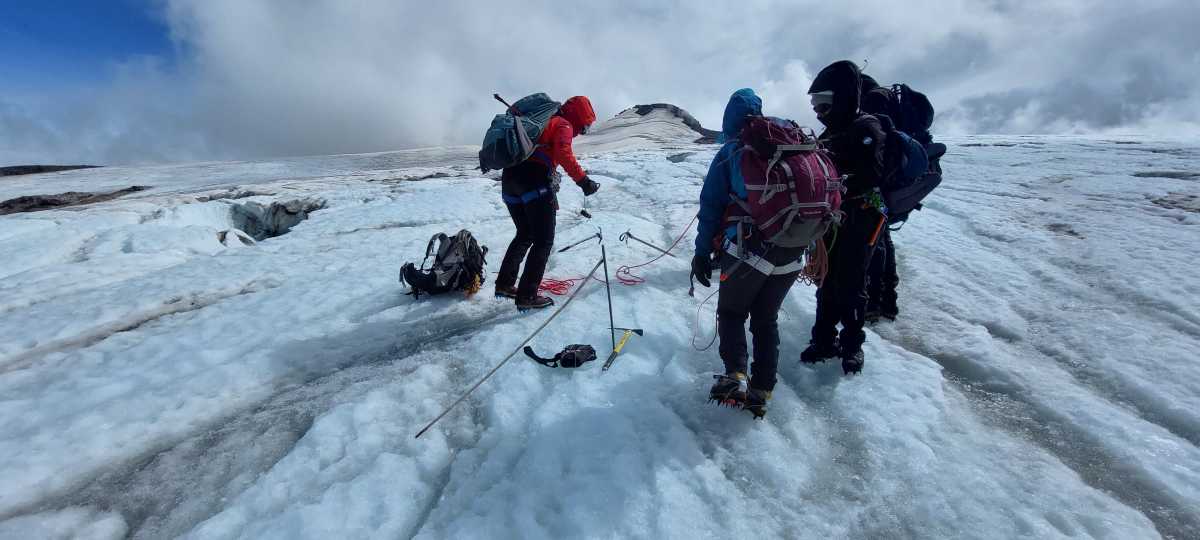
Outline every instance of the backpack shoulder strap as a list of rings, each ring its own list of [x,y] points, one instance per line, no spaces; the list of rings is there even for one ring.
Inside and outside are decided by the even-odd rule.
[[[434,253],[434,247],[436,243],[438,246],[438,252],[440,255],[441,247],[449,238],[443,233],[437,233],[432,236],[428,243],[425,256],[420,267],[421,271],[425,269],[425,265],[428,260]],[[435,264],[437,259],[435,256]]]

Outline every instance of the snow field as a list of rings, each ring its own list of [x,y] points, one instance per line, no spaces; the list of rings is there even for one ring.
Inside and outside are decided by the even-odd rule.
[[[784,306],[779,383],[766,421],[704,403],[718,355],[691,348],[711,337],[714,297],[696,325],[696,309],[711,289],[686,296],[693,230],[678,255],[634,271],[648,281],[635,287],[612,285],[616,325],[644,328],[607,373],[598,370],[609,345],[604,288],[594,281],[532,344],[543,355],[570,343],[592,343],[602,359],[580,370],[550,370],[518,356],[420,440],[414,434],[522,341],[548,314],[517,312],[485,290],[467,301],[451,295],[412,302],[395,279],[402,260],[420,261],[430,234],[468,228],[489,248],[489,270],[497,269],[512,228],[495,185],[440,153],[309,158],[298,165],[217,164],[152,171],[165,190],[84,208],[1,217],[0,242],[11,256],[0,263],[0,468],[0,538],[55,537],[326,538],[330,537],[445,538],[1003,537],[1186,538],[1199,521],[1197,426],[1200,270],[1183,263],[1197,247],[1196,214],[1153,204],[1153,197],[1194,188],[1192,179],[1132,177],[1136,171],[1196,168],[1195,148],[1163,145],[1170,157],[1089,139],[972,138],[952,142],[945,184],[899,234],[902,318],[869,333],[864,374],[846,378],[836,364],[798,365],[816,307],[812,288],[796,284]],[[648,131],[628,148],[600,140],[583,164],[603,187],[583,219],[579,189],[563,185],[556,246],[565,246],[603,229],[612,269],[656,257],[652,249],[616,240],[625,230],[665,248],[689,223],[713,147],[692,145],[656,123],[622,126]],[[215,241],[229,200],[198,201],[194,195],[250,184],[263,193],[247,200],[323,199],[327,206],[282,236],[239,248]],[[579,277],[598,261],[599,248],[591,242],[552,257],[547,277]],[[416,166],[362,174],[403,158]]]

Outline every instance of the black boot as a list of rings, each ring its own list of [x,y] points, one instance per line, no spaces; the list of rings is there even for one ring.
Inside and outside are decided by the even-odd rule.
[[[495,296],[498,298],[502,298],[515,299],[518,295],[517,290],[515,286],[505,286],[495,285]]]
[[[771,391],[752,388],[747,393],[743,408],[753,414],[756,419],[761,419],[765,416],[767,409],[767,404],[771,398]]]
[[[860,348],[853,352],[843,352],[841,357],[844,374],[848,375],[853,373],[856,374],[861,372],[864,362],[864,354]]]
[[[810,342],[810,344],[801,354],[800,361],[804,363],[813,364],[820,362],[824,362],[829,359],[839,356],[840,350],[836,343],[825,344],[821,344],[814,342]]]
[[[523,312],[532,309],[540,309],[549,307],[555,304],[551,298],[543,296],[535,296],[531,298],[516,298],[516,307]]]
[[[887,319],[891,321],[895,321],[897,317],[899,312],[898,308],[895,303],[887,304],[885,303],[880,309],[879,313],[882,317]],[[868,314],[869,317],[869,311]]]
[[[740,407],[745,403],[747,392],[746,388],[747,382],[746,374],[739,372],[722,375],[714,375],[716,381],[711,388],[709,400],[718,404],[733,407]]]

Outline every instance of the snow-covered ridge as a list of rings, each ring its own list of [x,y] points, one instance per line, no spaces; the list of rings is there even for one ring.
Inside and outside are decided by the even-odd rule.
[[[599,122],[586,134],[577,139],[576,146],[582,152],[610,152],[646,148],[682,147],[697,144],[714,143],[718,132],[706,129],[686,111],[674,105],[661,103],[630,107],[612,118]]]
[[[1200,247],[1200,217],[1194,206],[1200,147],[1169,141],[1055,137],[975,137],[948,140],[947,181],[899,234],[901,319],[870,331],[865,373],[846,379],[837,365],[799,366],[795,360],[807,341],[814,307],[813,289],[797,285],[783,307],[780,383],[765,422],[704,403],[718,355],[692,349],[693,331],[705,342],[712,331],[712,304],[686,295],[690,232],[680,255],[637,270],[647,283],[612,289],[617,325],[645,327],[609,372],[556,370],[514,360],[420,441],[412,435],[546,319],[484,294],[411,300],[396,279],[401,262],[419,260],[431,234],[467,228],[492,249],[491,270],[513,231],[496,182],[476,174],[473,147],[251,162],[91,169],[0,182],[0,196],[146,185],[152,189],[84,207],[0,216],[0,525],[0,538],[654,537],[987,538],[1004,537],[1187,538],[1200,528],[1200,318],[1200,268],[1190,262]],[[603,186],[583,219],[579,190],[563,187],[557,237],[561,246],[604,230],[611,267],[644,263],[657,253],[615,240],[623,230],[665,247],[694,217],[701,179],[717,147],[692,143],[696,133],[666,110],[607,121],[579,143],[584,166]],[[533,344],[542,352],[586,342],[603,351],[609,340],[604,290],[589,283],[577,299]],[[234,207],[279,225],[303,211],[307,216],[279,235],[241,242]],[[599,249],[590,244],[551,258],[548,277],[577,277],[594,265]]]
[[[720,135],[719,131],[704,128],[699,121],[692,116],[689,112],[673,104],[661,103],[655,103],[646,105],[638,105],[631,108],[636,114],[644,116],[655,110],[664,110],[678,117],[687,126],[697,133],[701,137],[695,142],[702,143],[716,143],[716,138]]]

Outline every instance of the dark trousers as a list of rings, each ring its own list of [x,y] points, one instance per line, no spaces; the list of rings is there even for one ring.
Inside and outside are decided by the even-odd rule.
[[[885,227],[876,244],[876,249],[871,261],[868,282],[868,310],[877,309],[887,313],[897,313],[897,288],[899,280],[896,264],[896,251],[889,232]]]
[[[726,253],[721,260],[721,278],[717,311],[719,341],[719,351],[727,373],[747,371],[747,342],[745,332],[745,319],[750,318],[750,331],[753,336],[753,359],[750,387],[770,391],[775,387],[779,353],[778,313],[787,294],[799,274],[798,270],[787,274],[767,275],[745,264],[738,264],[738,259]],[[775,248],[767,251],[765,258],[773,264],[782,265],[797,261],[803,253],[803,248]]]
[[[506,205],[516,229],[516,233],[504,256],[496,283],[496,287],[510,287],[516,284],[519,298],[532,298],[536,295],[552,250],[555,232],[556,198],[554,194],[549,194],[526,203]],[[517,283],[522,260],[525,261],[524,271],[520,275],[520,283]]]
[[[826,246],[832,246],[829,255],[829,265],[827,277],[817,291],[817,311],[812,333],[812,342],[829,346],[837,337],[845,353],[857,352],[865,341],[864,318],[867,301],[866,288],[867,271],[871,261],[874,247],[868,244],[879,219],[879,213],[873,209],[861,209],[859,200],[849,200],[843,207],[846,213],[843,222],[829,231],[824,238]],[[836,327],[839,321],[842,325],[840,338]]]

